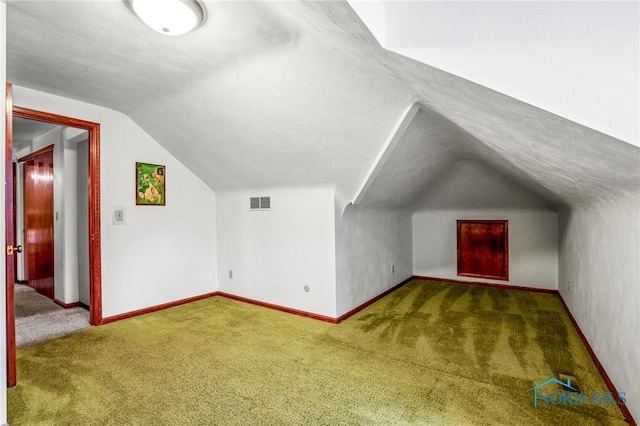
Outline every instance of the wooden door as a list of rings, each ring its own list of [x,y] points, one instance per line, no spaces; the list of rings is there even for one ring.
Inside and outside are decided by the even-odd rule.
[[[504,220],[457,220],[458,231],[457,235],[458,275],[463,276],[502,280],[508,280],[508,222]]]
[[[13,134],[12,119],[13,113],[12,90],[12,84],[6,83],[5,120],[5,208],[6,250],[6,274],[5,278],[6,290],[6,329],[7,351],[7,387],[15,387],[17,380],[15,335],[14,294],[14,261],[13,246],[15,242],[14,202],[12,154],[12,144]]]
[[[25,278],[28,284],[38,292],[52,299],[54,298],[54,218],[53,185],[54,172],[53,165],[53,145],[31,154],[20,161],[24,163],[24,230]]]

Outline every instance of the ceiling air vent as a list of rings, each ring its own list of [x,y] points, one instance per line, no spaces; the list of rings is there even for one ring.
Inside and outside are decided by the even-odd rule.
[[[251,197],[250,200],[250,210],[269,210],[270,208],[270,197]]]

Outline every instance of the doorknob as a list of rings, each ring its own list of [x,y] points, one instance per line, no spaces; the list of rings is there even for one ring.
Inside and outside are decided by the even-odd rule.
[[[22,253],[23,249],[21,245],[19,245],[14,248],[14,251],[18,253]]]

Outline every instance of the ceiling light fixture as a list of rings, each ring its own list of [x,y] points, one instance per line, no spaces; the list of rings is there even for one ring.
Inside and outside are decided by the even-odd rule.
[[[201,25],[205,22],[207,15],[206,10],[202,2],[198,0],[124,0],[128,7],[146,24],[154,30],[162,34],[174,36],[181,35],[193,30]]]

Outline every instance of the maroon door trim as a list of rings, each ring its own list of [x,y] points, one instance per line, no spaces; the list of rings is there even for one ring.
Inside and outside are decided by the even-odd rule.
[[[89,238],[90,288],[90,322],[94,325],[100,325],[102,321],[101,263],[101,240],[100,217],[100,124],[83,120],[25,108],[14,105],[13,116],[59,125],[83,129],[88,131],[89,155],[89,180],[88,184],[89,200]]]

